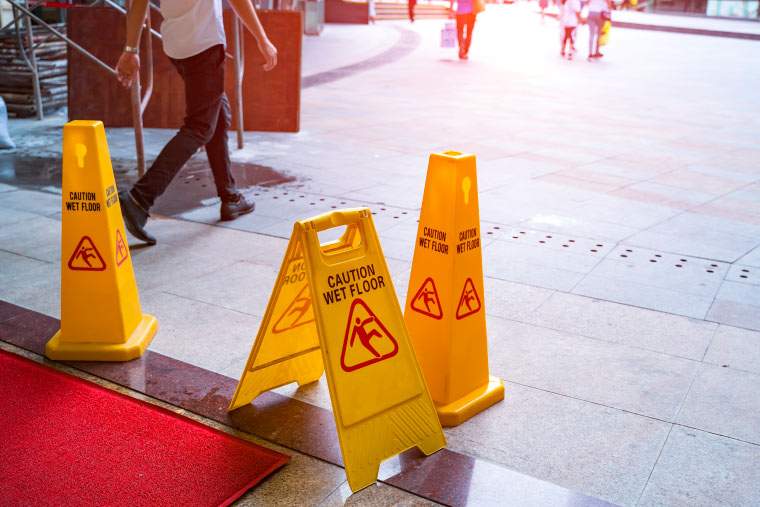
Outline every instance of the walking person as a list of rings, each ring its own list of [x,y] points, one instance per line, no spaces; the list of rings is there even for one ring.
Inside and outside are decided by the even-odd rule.
[[[186,114],[182,127],[163,149],[143,177],[128,191],[120,192],[119,197],[126,227],[134,237],[152,245],[157,240],[144,229],[153,203],[166,189],[182,167],[199,148],[205,147],[218,194],[221,200],[221,220],[231,220],[254,210],[255,204],[247,199],[236,189],[230,163],[227,130],[231,123],[231,112],[229,102],[224,91],[225,35],[222,14],[222,0],[162,0],[160,8],[163,19],[161,30],[164,51],[184,81]],[[148,0],[132,0],[127,16],[126,44],[117,64],[118,79],[126,88],[139,76],[140,62],[138,44],[148,8]],[[228,0],[236,14],[254,37],[265,60],[264,70],[270,70],[277,65],[277,50],[267,37],[250,0]]]
[[[416,0],[408,0],[408,16],[412,24],[415,20],[415,14],[414,12],[416,4]]]
[[[541,19],[543,23],[543,21],[545,16],[545,10],[547,9],[548,5],[548,0],[539,0],[539,6],[541,15]]]
[[[599,39],[604,21],[610,19],[610,0],[589,0],[588,5],[588,19],[587,23],[589,28],[589,49],[588,60],[599,58],[603,56],[599,51]]]
[[[472,39],[472,35],[477,16],[475,2],[478,0],[458,0],[457,5],[456,23],[457,31],[457,36],[459,48],[459,59],[467,59]]]
[[[575,53],[575,44],[574,35],[580,19],[581,5],[579,0],[561,0],[560,12],[559,14],[561,33],[562,31],[561,50],[560,54],[563,57],[567,56],[570,61]],[[569,44],[569,49],[566,49]]]

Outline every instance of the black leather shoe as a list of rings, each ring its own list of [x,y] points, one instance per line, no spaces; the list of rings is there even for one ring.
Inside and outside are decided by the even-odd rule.
[[[126,228],[134,237],[150,245],[156,245],[157,239],[144,230],[149,214],[139,206],[132,198],[127,191],[121,191],[119,197],[122,214]]]
[[[255,203],[253,201],[249,201],[241,194],[237,194],[233,200],[223,200],[221,206],[221,221],[228,221],[233,220],[236,218],[254,211],[255,207]]]

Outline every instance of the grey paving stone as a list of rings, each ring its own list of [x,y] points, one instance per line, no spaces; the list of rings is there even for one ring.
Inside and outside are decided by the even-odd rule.
[[[61,211],[61,196],[53,193],[28,190],[16,190],[14,191],[4,192],[0,193],[0,206],[39,215],[47,215],[59,212]]]
[[[49,262],[59,262],[60,254],[61,222],[52,218],[41,216],[4,226],[0,230],[0,247],[5,250],[36,259]]]
[[[691,361],[618,344],[610,343],[490,316],[488,320],[489,340],[489,361],[491,373],[514,382],[669,421],[675,416],[695,375],[698,363]]]
[[[326,500],[345,480],[345,473],[342,468],[311,457],[296,453],[289,449],[276,449],[291,456],[291,461],[271,477],[250,491],[234,504],[239,507],[249,507],[265,505],[270,506],[317,505]]]
[[[677,418],[677,423],[760,445],[760,392],[760,375],[753,373],[704,364],[700,370]]]
[[[572,289],[572,293],[599,299],[675,314],[698,319],[704,318],[712,302],[712,297],[698,296],[672,290],[619,279],[598,276],[591,274],[586,277]]]
[[[0,300],[9,302],[55,317],[60,316],[60,268],[59,263],[45,262],[0,250]]]
[[[584,274],[591,270],[598,259],[585,252],[572,253],[569,248],[563,248],[560,244],[572,244],[561,242],[566,238],[555,238],[552,234],[522,229],[506,239],[494,241],[483,253],[484,272],[488,276],[509,281],[558,290],[569,290],[583,278]],[[544,240],[549,243],[538,243]],[[516,236],[520,239],[511,239]]]
[[[485,277],[484,281],[485,289],[485,302],[486,312],[491,315],[506,319],[524,320],[530,314],[553,294],[552,290]]]
[[[679,209],[667,206],[638,202],[623,198],[609,195],[603,195],[580,205],[574,211],[572,216],[578,218],[594,219],[617,224],[623,224],[641,230],[659,223],[681,212]]]
[[[592,275],[624,281],[628,281],[688,294],[711,298],[716,294],[730,266],[722,262],[669,253],[624,245],[619,245],[593,270]]]
[[[742,236],[721,230],[711,229],[704,229],[697,231],[668,230],[656,227],[637,234],[627,239],[625,243],[632,246],[663,250],[696,257],[700,257],[728,262],[733,262],[739,259],[747,252],[758,245],[758,241],[754,238]]]
[[[711,507],[716,506],[755,506],[760,500],[760,467],[756,466],[760,459],[760,447],[720,436],[688,428],[674,426],[657,464],[639,502],[643,506],[682,505]]]
[[[714,323],[709,323],[699,320],[566,293],[556,292],[538,308],[520,318],[525,322],[580,335],[623,344],[700,361],[704,355],[717,327]]]
[[[278,268],[268,265],[241,261],[227,266],[220,270],[216,270],[195,278],[179,279],[170,286],[166,285],[162,290],[175,295],[208,303],[251,315],[258,316],[263,316],[276,280]]]
[[[726,281],[721,287],[705,319],[725,324],[752,329],[760,330],[760,286]]]
[[[607,242],[612,241],[619,241],[639,232],[639,229],[625,225],[608,222],[593,218],[587,219],[574,213],[565,215],[536,215],[521,224],[527,227],[567,235],[594,238]]]
[[[157,246],[163,248],[168,247],[167,255],[179,259],[186,254],[207,259],[213,266],[244,260],[271,264],[279,267],[287,245],[287,239],[253,234],[247,232],[172,219],[158,219],[149,221],[148,228],[160,240]],[[155,246],[144,250],[156,249]]]
[[[733,369],[744,370],[760,374],[760,332],[747,330],[724,325],[720,325],[705,356],[704,361],[719,366],[727,366]]]
[[[415,506],[432,506],[441,505],[431,501],[386,484],[381,483],[377,483],[354,494],[353,495],[347,482],[337,489],[319,505],[328,507],[335,506],[376,506],[380,507],[390,505],[402,507]]]
[[[5,227],[9,225],[28,220],[39,217],[38,214],[18,210],[0,205],[0,226]]]
[[[634,505],[665,441],[670,425],[654,419],[507,382],[505,399],[458,427],[446,429],[448,448],[502,464],[519,472],[622,505]]]
[[[760,285],[760,269],[749,265],[739,264],[733,264],[726,275],[725,280],[727,281],[748,284],[757,286]]]
[[[141,294],[142,310],[157,317],[159,324],[159,329],[150,346],[152,350],[215,372],[225,374],[227,368],[233,361],[247,358],[259,323],[258,318],[214,305],[158,291],[146,291]]]

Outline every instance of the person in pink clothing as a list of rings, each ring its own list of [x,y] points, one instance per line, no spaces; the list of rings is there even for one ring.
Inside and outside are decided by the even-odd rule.
[[[472,39],[472,34],[476,18],[476,14],[474,10],[474,0],[458,0],[457,7],[456,21],[459,50],[459,59],[467,59]]]
[[[561,48],[561,56],[571,59],[575,51],[574,36],[575,31],[579,23],[580,18],[581,6],[580,0],[561,0],[561,3],[559,15],[560,25],[562,33]],[[569,42],[569,50],[567,48]]]

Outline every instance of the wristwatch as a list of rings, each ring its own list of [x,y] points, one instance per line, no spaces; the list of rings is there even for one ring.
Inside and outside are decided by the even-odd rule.
[[[139,48],[126,45],[125,46],[123,51],[127,53],[139,54]]]

